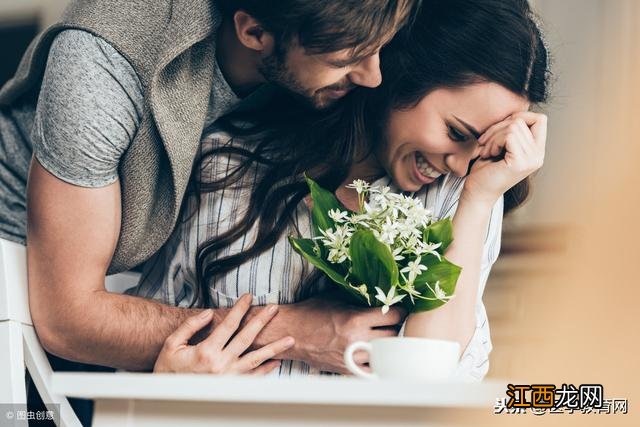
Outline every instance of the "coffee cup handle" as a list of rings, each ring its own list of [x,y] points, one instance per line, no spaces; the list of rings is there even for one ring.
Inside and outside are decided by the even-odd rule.
[[[348,346],[344,354],[344,360],[347,368],[355,375],[363,378],[374,379],[378,377],[374,373],[370,373],[363,370],[357,365],[353,359],[354,353],[359,350],[364,350],[371,354],[372,348],[370,343],[361,341],[357,341]]]

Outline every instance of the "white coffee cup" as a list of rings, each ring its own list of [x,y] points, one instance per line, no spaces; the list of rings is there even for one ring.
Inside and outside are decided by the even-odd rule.
[[[460,346],[458,342],[433,339],[410,337],[385,337],[374,339],[369,342],[358,341],[351,344],[344,353],[344,358],[347,368],[355,375],[366,378],[394,379],[431,382],[444,382],[451,379],[458,364],[460,353]],[[354,353],[359,350],[363,350],[369,353],[369,365],[373,373],[366,372],[356,364],[353,358]]]

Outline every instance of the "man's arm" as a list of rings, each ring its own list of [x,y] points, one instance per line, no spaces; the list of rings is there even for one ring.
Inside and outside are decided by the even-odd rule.
[[[43,346],[51,353],[71,360],[131,370],[150,370],[167,337],[188,317],[198,311],[168,306],[142,298],[109,293],[105,290],[104,279],[119,237],[121,204],[119,182],[100,188],[83,188],[69,184],[53,176],[34,159],[31,168],[28,185],[28,230],[27,245],[30,305],[33,322]],[[398,313],[392,312],[383,317],[378,309],[356,309],[338,301],[315,299],[282,307],[276,318],[265,327],[254,348],[261,347],[289,335],[296,339],[296,345],[284,356],[303,361],[325,369],[343,372],[342,351],[351,341],[395,334],[394,330],[374,330],[373,327],[397,324],[400,320]],[[216,309],[211,327],[218,325],[226,315],[228,309]],[[245,321],[250,320],[260,309],[254,307]]]
[[[28,227],[27,246],[30,306],[33,322],[43,346],[56,355],[72,360],[132,370],[151,369],[166,337],[174,331],[182,321],[195,311],[167,306],[141,298],[108,293],[103,282],[119,236],[121,207],[119,182],[100,188],[83,188],[66,183],[46,171],[37,161],[33,159],[28,182]]]

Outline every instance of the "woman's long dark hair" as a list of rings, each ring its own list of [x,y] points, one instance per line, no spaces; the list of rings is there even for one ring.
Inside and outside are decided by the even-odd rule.
[[[275,95],[269,107],[257,111],[232,114],[217,125],[243,141],[243,148],[230,144],[204,153],[194,167],[193,191],[198,194],[235,185],[248,170],[258,167],[262,170],[253,187],[245,215],[238,219],[232,228],[199,246],[196,261],[199,287],[194,304],[210,307],[209,287],[213,278],[236,268],[249,259],[273,247],[293,220],[297,206],[309,192],[302,175],[307,172],[324,187],[335,191],[346,178],[355,158],[380,143],[390,111],[411,108],[432,90],[443,87],[458,87],[482,81],[495,82],[535,103],[544,102],[547,96],[548,66],[547,52],[527,0],[424,0],[412,27],[403,30],[382,53],[383,84],[377,89],[356,89],[331,110],[318,112],[303,108],[288,94]],[[198,172],[212,156],[236,156],[242,161],[225,178],[211,182],[203,182]],[[249,248],[239,253],[216,259],[212,257],[251,230],[255,223],[258,228],[256,239]],[[525,179],[505,194],[505,213],[522,204],[529,193],[529,180]]]
[[[535,104],[543,103],[547,100],[549,81],[549,58],[541,33],[527,0],[425,0],[412,29],[399,34],[384,52],[382,63],[383,85],[375,90],[366,91],[362,108],[357,112],[367,118],[365,127],[367,138],[374,146],[382,143],[388,116],[392,110],[412,109],[430,92],[438,88],[454,88],[485,81],[497,83]],[[504,209],[506,214],[524,203],[530,191],[530,178],[526,178],[504,194]]]

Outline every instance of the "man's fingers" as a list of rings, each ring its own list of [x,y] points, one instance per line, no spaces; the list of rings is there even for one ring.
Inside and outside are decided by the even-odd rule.
[[[231,342],[229,342],[224,351],[227,351],[235,357],[237,357],[248,349],[257,336],[275,315],[278,310],[278,306],[274,305],[268,305],[249,321],[236,335]]]
[[[248,353],[240,358],[236,364],[236,370],[239,372],[249,372],[254,370],[261,366],[266,361],[291,348],[295,343],[294,337],[284,337],[257,350]]]
[[[235,304],[220,324],[215,326],[213,332],[204,340],[198,345],[216,350],[221,350],[237,330],[244,316],[251,307],[252,295],[250,294],[244,294]]]
[[[254,375],[265,375],[280,367],[281,363],[280,361],[276,360],[271,360],[264,363],[258,367],[249,372],[249,374]]]
[[[369,340],[378,338],[389,337],[393,337],[398,335],[398,331],[394,328],[378,328],[371,331]]]
[[[359,350],[354,353],[353,358],[354,362],[359,365],[366,364],[364,363],[369,363],[369,353],[365,351],[361,350]]]
[[[406,310],[398,306],[392,306],[386,314],[382,314],[380,308],[374,308],[368,309],[367,318],[370,323],[371,323],[371,327],[390,326],[395,325],[403,321],[407,314]]]
[[[170,335],[165,339],[165,345],[170,348],[176,348],[187,344],[190,338],[207,325],[211,320],[213,312],[210,308],[195,315],[189,317]]]

